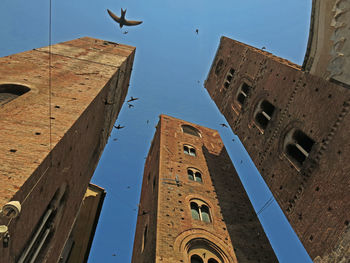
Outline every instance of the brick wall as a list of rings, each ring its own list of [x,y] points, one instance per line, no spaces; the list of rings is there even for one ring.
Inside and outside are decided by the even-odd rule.
[[[349,216],[350,202],[347,194],[350,181],[348,176],[349,170],[349,146],[348,141],[350,98],[349,90],[302,71],[299,66],[268,53],[227,38],[223,37],[206,82],[205,87],[227,120],[235,134],[237,134],[247,150],[312,259],[313,258],[326,255],[339,245],[342,239],[342,235],[349,223]],[[300,164],[291,158],[286,149],[286,143],[293,129],[300,130],[311,139],[314,143],[305,160]],[[262,100],[267,100],[275,109],[265,129],[261,129],[256,118],[257,111]],[[242,106],[238,98],[243,83],[247,83],[251,88]],[[228,87],[223,86],[231,68],[235,71]]]
[[[16,83],[29,87],[31,91],[0,107],[0,206],[11,200],[21,201],[22,209],[20,216],[10,222],[5,217],[0,217],[1,224],[9,224],[10,242],[8,248],[0,247],[0,262],[12,262],[16,261],[31,238],[40,219],[58,188],[63,185],[67,185],[62,208],[54,226],[54,230],[44,247],[45,255],[41,255],[43,262],[56,262],[67,238],[87,187],[126,95],[134,56],[134,48],[91,38],[83,38],[52,46],[51,109],[51,150],[49,144],[50,140],[49,113],[49,89],[48,59],[47,47],[1,58],[0,83]]]
[[[159,173],[157,182],[158,196],[147,187],[145,177],[143,183],[141,201],[141,208],[146,197],[158,199],[156,227],[156,232],[151,231],[150,235],[156,235],[156,247],[152,246],[152,252],[156,249],[156,260],[148,262],[189,262],[188,252],[192,240],[200,240],[204,239],[208,241],[208,246],[216,247],[221,253],[223,262],[277,262],[276,258],[243,188],[217,131],[206,128],[167,116],[161,115],[156,135],[159,154]],[[204,201],[210,209],[211,221],[210,223],[199,220],[194,220],[191,215],[190,202],[194,199]],[[193,181],[188,179],[187,168],[197,169],[202,174],[202,182]],[[184,124],[190,125],[200,131],[201,137],[183,133],[181,126]],[[184,144],[196,148],[196,157],[185,154],[183,148]],[[137,228],[135,236],[134,255],[139,246],[136,242],[143,233]],[[146,162],[145,171],[149,169]],[[178,177],[179,183],[175,182]],[[146,262],[141,260],[136,262]]]

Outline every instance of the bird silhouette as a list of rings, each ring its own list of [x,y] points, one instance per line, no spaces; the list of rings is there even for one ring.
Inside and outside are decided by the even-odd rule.
[[[128,34],[128,31],[124,31],[123,34]]]
[[[267,48],[265,47],[264,45],[261,49],[263,50]]]
[[[127,26],[133,26],[141,24],[144,21],[137,21],[127,20],[125,19],[126,9],[125,10],[121,9],[121,17],[116,16],[115,14],[108,9],[107,10],[108,14],[110,15],[112,19],[118,23],[121,29],[124,25]]]
[[[131,96],[129,100],[126,102],[129,102],[134,101],[139,99],[140,98],[135,98]]]
[[[119,139],[115,138],[114,137],[113,141],[117,141]]]
[[[195,31],[197,35],[199,32],[199,30],[197,29]]]
[[[225,128],[229,127],[225,124],[223,123],[219,125],[223,126],[221,127],[227,127]]]
[[[147,120],[146,123],[149,124],[149,120]]]
[[[232,139],[233,143],[235,140],[236,139]]]
[[[134,105],[128,103],[128,107],[130,108],[134,107]]]
[[[116,256],[116,254],[112,254],[112,256]]]
[[[120,126],[120,124],[117,125],[119,126],[115,126],[114,124],[114,128],[119,129],[121,129],[125,127],[126,126]]]

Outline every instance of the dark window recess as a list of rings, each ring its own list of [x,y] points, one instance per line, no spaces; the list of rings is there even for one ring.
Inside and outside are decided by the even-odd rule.
[[[194,147],[188,145],[184,145],[183,147],[185,155],[186,154],[192,156],[196,156],[196,151]]]
[[[250,92],[251,88],[252,87],[245,83],[243,83],[238,93],[237,97],[237,101],[243,106],[244,103]]]
[[[291,156],[291,161],[297,165],[299,167],[301,167],[304,161],[306,160],[310,153],[315,142],[304,133],[303,132],[299,130],[294,130],[292,136],[292,141],[287,143],[286,148],[286,153],[290,158]]]
[[[219,75],[222,69],[223,65],[223,59],[220,59],[217,64],[215,70],[215,74],[218,75]]]
[[[146,225],[144,229],[142,244],[141,252],[143,252],[147,243],[147,242],[148,226]]]
[[[195,128],[189,125],[182,125],[182,128],[183,132],[194,136],[200,137],[200,135],[199,131]]]
[[[1,84],[0,87],[0,106],[9,102],[24,94],[30,90],[29,88],[21,85],[15,84]]]
[[[191,263],[203,263],[203,261],[201,257],[197,255],[192,255],[191,258]]]
[[[255,120],[258,125],[264,130],[265,130],[269,122],[272,118],[275,108],[271,103],[265,100],[259,104],[259,108],[255,117]]]
[[[233,78],[233,76],[235,71],[232,67],[227,74],[226,77],[224,84],[224,86],[226,89],[229,88],[230,85]]]

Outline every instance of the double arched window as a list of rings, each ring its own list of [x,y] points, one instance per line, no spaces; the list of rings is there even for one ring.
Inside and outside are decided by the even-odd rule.
[[[210,213],[210,211],[208,205],[202,201],[197,199],[193,199],[195,200],[191,200],[190,204],[191,214],[193,219],[198,220],[209,223],[211,222]]]
[[[213,258],[209,258],[206,262],[206,259],[201,258],[204,257],[205,257],[206,254],[202,255],[202,257],[196,254],[193,254],[190,259],[190,263],[218,263],[220,262]]]
[[[191,240],[188,245],[188,251],[187,249],[188,258],[190,263],[223,263],[230,262],[225,254],[217,245],[210,241],[204,238],[197,238],[192,240]]]
[[[185,155],[186,154],[192,156],[196,156],[196,151],[194,147],[189,145],[184,145],[183,147]]]
[[[284,145],[284,150],[288,158],[294,165],[297,169],[300,169],[304,162],[308,157],[315,142],[303,132],[301,130],[297,129],[293,129],[286,135]]]
[[[202,176],[199,170],[192,168],[188,168],[187,171],[188,175],[188,179],[192,181],[201,182],[202,182]]]

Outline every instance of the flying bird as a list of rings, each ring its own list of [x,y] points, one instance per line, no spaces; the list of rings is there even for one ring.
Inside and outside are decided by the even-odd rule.
[[[221,127],[227,127],[225,128],[229,127],[225,124],[223,123],[219,125],[223,126]]]
[[[126,102],[129,102],[134,101],[139,99],[140,98],[135,98],[131,96],[131,98]]]
[[[128,34],[128,31],[124,31],[123,34]]]
[[[147,120],[146,123],[149,124],[149,120]]]
[[[120,126],[120,124],[117,125],[119,126],[115,126],[114,124],[114,128],[119,129],[121,129],[125,127],[126,126]]]
[[[116,16],[115,14],[108,9],[107,10],[108,14],[110,15],[112,19],[119,23],[120,28],[121,28],[125,25],[126,26],[133,26],[141,24],[144,21],[137,21],[127,20],[125,19],[126,9],[125,10],[121,9],[121,17]]]
[[[263,50],[267,48],[265,47],[264,45],[261,49]]]
[[[198,35],[199,31],[197,28],[195,31]]]
[[[130,108],[134,107],[134,105],[128,103],[128,107]]]
[[[115,138],[114,137],[113,141],[117,141],[119,139]]]
[[[233,143],[235,140],[236,139],[232,139]]]

